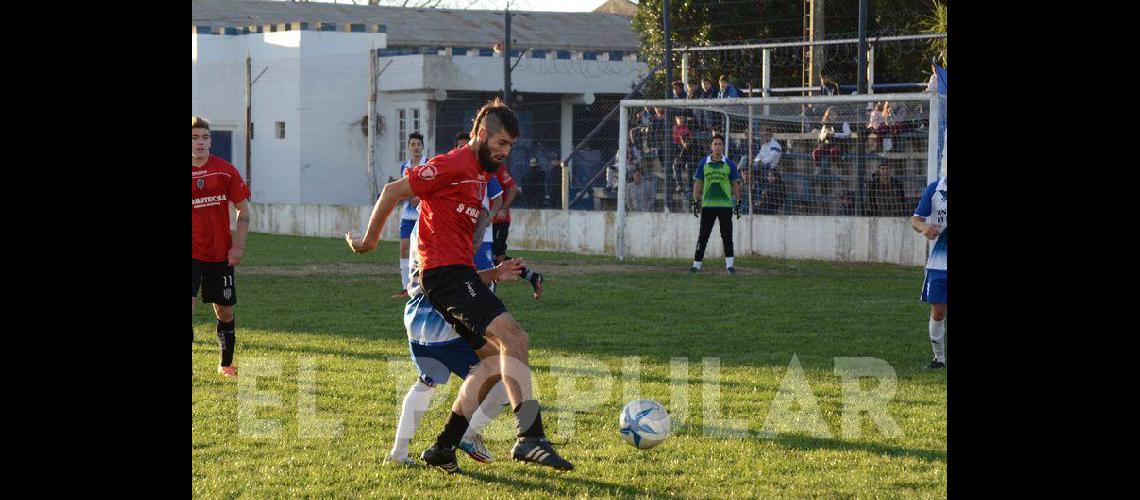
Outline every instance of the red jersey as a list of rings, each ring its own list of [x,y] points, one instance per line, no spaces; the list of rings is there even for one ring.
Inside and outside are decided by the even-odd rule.
[[[506,165],[503,165],[492,174],[499,180],[503,190],[503,203],[506,204],[507,194],[511,187],[514,187],[516,184]],[[510,223],[511,219],[510,215],[509,206],[506,206],[493,218],[492,223]]]
[[[192,258],[208,262],[226,261],[232,244],[228,201],[237,204],[250,197],[250,189],[232,164],[211,154],[206,163],[200,167],[192,167]]]
[[[474,269],[473,238],[489,176],[483,169],[473,151],[465,146],[434,157],[425,164],[414,167],[409,174],[409,183],[414,194],[420,198],[419,229],[417,251],[422,270],[451,265],[463,264]]]

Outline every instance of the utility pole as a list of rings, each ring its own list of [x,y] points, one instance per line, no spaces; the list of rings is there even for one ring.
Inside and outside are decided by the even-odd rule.
[[[861,95],[867,93],[867,50],[866,29],[868,0],[859,0],[858,23],[857,81],[857,93]],[[865,162],[864,155],[866,147],[866,133],[861,131],[856,141],[857,146],[856,159],[856,181],[857,185],[855,205],[856,215],[861,213],[867,200],[863,194],[864,186],[863,180],[865,175]]]
[[[671,30],[670,13],[670,0],[664,0],[663,9],[663,30],[665,57],[666,66],[665,99],[673,98],[670,94],[673,78],[673,74],[671,61],[672,55]]]
[[[379,193],[375,173],[375,145],[377,86],[378,74],[378,61],[376,48],[372,48],[369,52],[369,83],[368,114],[365,122],[367,126],[367,142],[366,159],[370,197],[370,201],[374,201]]]
[[[251,71],[251,58],[247,50],[247,56],[245,62],[245,94],[244,98],[245,114],[245,161],[246,173],[245,180],[248,186],[252,187],[251,171],[251,140],[252,136],[251,103],[252,82]]]
[[[664,61],[666,71],[665,92],[664,99],[672,99],[671,93],[673,77],[672,68],[672,53],[670,11],[670,0],[663,0],[663,32],[665,52]],[[668,179],[672,171],[672,160],[669,147],[664,147],[664,170],[666,177],[665,210],[668,211],[668,205],[671,195],[668,191]],[[654,137],[655,140],[662,141],[661,144],[670,144],[672,134],[666,133],[664,137]],[[672,114],[666,113],[664,117],[667,125],[661,130],[671,130]],[[625,199],[618,199],[619,206],[624,206]],[[620,179],[619,185],[624,184],[625,179]],[[623,129],[622,133],[626,133]]]
[[[505,104],[509,105],[511,101],[511,67],[510,63],[511,43],[511,14],[508,7],[504,11],[504,27],[503,58],[504,78],[503,99]]]
[[[868,0],[859,0],[858,23],[858,31],[857,88],[857,94],[865,94],[867,91],[866,87],[867,81],[867,36],[866,31],[868,4]]]

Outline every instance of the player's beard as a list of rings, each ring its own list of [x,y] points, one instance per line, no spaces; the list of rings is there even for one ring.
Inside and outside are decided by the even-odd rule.
[[[502,164],[495,162],[490,153],[489,148],[484,141],[476,142],[476,148],[477,156],[484,170],[491,173],[495,172]]]

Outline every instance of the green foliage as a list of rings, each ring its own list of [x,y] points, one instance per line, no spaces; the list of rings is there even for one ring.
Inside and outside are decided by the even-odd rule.
[[[722,45],[803,40],[804,2],[788,0],[732,1],[698,0],[670,1],[673,47]],[[942,22],[927,32],[945,31],[945,5],[931,0],[871,0],[868,9],[868,37],[917,33],[924,29],[923,19],[932,15],[942,15]],[[897,44],[884,44],[876,49],[876,83],[921,82],[928,77],[930,53]],[[662,11],[664,0],[642,0],[632,24],[641,41],[640,52],[652,68],[664,58],[664,41]],[[760,86],[761,51],[750,51],[729,51],[703,55],[708,66],[718,68],[739,87]],[[825,7],[824,38],[855,38],[858,33],[858,0],[829,0]],[[829,47],[825,49],[826,70],[842,84],[854,84],[856,80],[856,52],[854,48]],[[665,98],[668,91],[663,70],[647,84],[645,94],[649,98]],[[680,79],[680,54],[675,49],[673,59],[674,79]],[[942,41],[939,50],[944,50],[946,42]]]

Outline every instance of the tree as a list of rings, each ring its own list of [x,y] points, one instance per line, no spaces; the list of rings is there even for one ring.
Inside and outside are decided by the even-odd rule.
[[[760,0],[749,2],[721,2],[714,0],[670,0],[673,47],[743,44],[778,41],[800,41],[803,37],[803,0]],[[939,5],[937,0],[870,0],[868,11],[868,37],[921,32],[923,16],[930,16],[932,1]],[[876,47],[876,83],[925,81],[924,71],[929,68],[929,52],[920,48],[919,44],[893,42]],[[760,86],[761,52],[735,50],[700,54],[704,70],[713,74],[689,75],[717,77],[723,72],[739,87]],[[663,0],[641,0],[632,26],[639,36],[641,54],[652,68],[663,59],[664,43],[662,20]],[[858,0],[827,0],[824,22],[828,39],[857,37],[858,28]],[[852,85],[856,82],[857,49],[853,46],[829,46],[824,49],[826,71],[841,83]],[[780,54],[785,60],[772,81],[774,86],[797,86],[800,77],[797,69],[802,58],[795,50],[781,49]],[[646,96],[665,97],[667,89],[663,71],[646,85]],[[680,53],[675,50],[673,64],[677,75],[681,60]]]
[[[928,16],[921,20],[920,25],[925,33],[946,33],[948,24],[947,11],[947,7],[945,3],[937,0],[932,1],[933,10]],[[931,42],[930,48],[934,55],[940,58],[942,67],[947,67],[947,40],[943,38]]]
[[[800,34],[801,7],[798,2],[784,1],[743,2],[725,5],[717,0],[672,0],[669,5],[673,47],[737,44],[748,41],[796,36]],[[663,0],[641,0],[632,26],[639,35],[641,54],[652,68],[664,58]],[[759,85],[758,70],[761,54],[757,51],[729,51],[724,53],[703,54],[702,58],[706,66],[721,68],[720,73],[708,75],[715,80],[722,72],[740,87],[747,82]],[[645,94],[651,96],[665,96],[668,86],[664,83],[665,72],[661,72],[646,85]],[[679,69],[681,57],[675,50],[673,62],[675,68]]]

